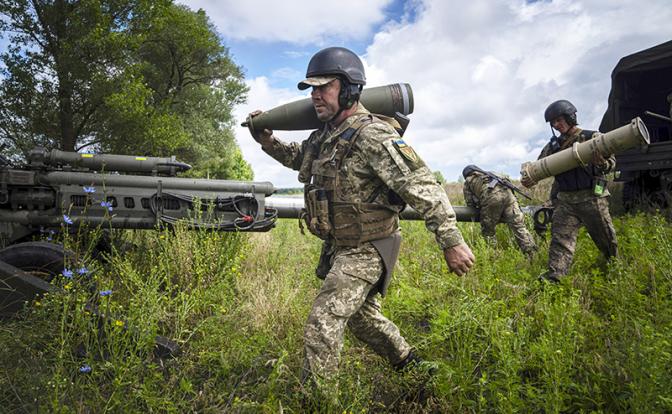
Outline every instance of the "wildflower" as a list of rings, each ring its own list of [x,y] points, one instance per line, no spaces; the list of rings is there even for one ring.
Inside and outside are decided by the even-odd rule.
[[[92,369],[88,364],[84,364],[79,368],[79,372],[82,373],[89,373],[93,370]]]
[[[113,290],[104,290],[99,292],[100,296],[104,297],[107,296],[111,295],[112,291]]]
[[[89,271],[86,267],[82,267],[77,270],[77,272],[78,274],[83,276],[89,273]]]
[[[108,201],[101,201],[100,204],[101,207],[105,208],[109,211],[112,212],[113,210],[112,203]]]
[[[91,186],[84,186],[83,189],[84,192],[88,194],[92,194],[96,192],[95,187]]]
[[[66,278],[71,279],[73,276],[73,272],[70,270],[66,268],[63,269],[62,275]]]
[[[70,283],[68,283],[64,285],[64,289],[67,290],[71,290],[72,288],[72,284]]]
[[[115,320],[114,322],[114,326],[118,327],[122,327],[124,326],[124,322],[120,320]]]
[[[63,214],[63,221],[66,222],[64,223],[69,225],[73,224],[73,220],[68,216],[69,215]]]

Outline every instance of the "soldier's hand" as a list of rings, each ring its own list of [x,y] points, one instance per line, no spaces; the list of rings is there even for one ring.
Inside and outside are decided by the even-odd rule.
[[[592,164],[596,167],[600,169],[605,169],[608,164],[608,163],[606,159],[596,148],[593,152],[592,157]]]
[[[521,185],[522,185],[527,188],[529,188],[535,185],[535,183],[529,176],[525,175],[524,174],[521,178]]]
[[[273,130],[268,129],[264,129],[261,131],[254,130],[251,128],[249,128],[251,134],[253,138],[263,146],[266,146],[272,143]],[[253,118],[263,112],[259,110],[255,110],[248,115],[248,118]]]
[[[475,261],[475,257],[468,245],[463,243],[451,247],[444,250],[444,256],[447,264],[450,270],[460,276],[466,274],[473,265]]]

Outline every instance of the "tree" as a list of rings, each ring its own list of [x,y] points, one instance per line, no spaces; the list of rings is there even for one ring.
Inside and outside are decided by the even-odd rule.
[[[244,102],[248,88],[242,81],[243,77],[242,70],[231,59],[227,48],[222,45],[214,28],[203,11],[193,12],[183,6],[174,6],[156,20],[139,50],[144,78],[153,92],[153,100],[156,106],[179,116],[188,140],[175,148],[178,157],[196,165],[195,176],[209,176],[213,178],[227,178],[252,179],[252,170],[242,158],[232,132],[235,121],[232,112],[235,105]]]
[[[193,12],[168,0],[0,0],[0,27],[12,45],[0,58],[4,64],[0,89],[0,137],[11,145],[10,151],[25,153],[35,145],[71,151],[89,147],[102,152],[166,155],[173,153],[198,167],[223,173],[236,171],[244,176],[252,171],[240,156],[224,156],[216,151],[234,154],[239,151],[231,132],[233,106],[244,101],[247,90],[241,70],[230,57],[204,12]],[[219,162],[241,164],[213,166]]]
[[[0,27],[9,37],[11,46],[0,57],[5,66],[0,91],[0,133],[17,149],[24,153],[35,144],[70,150],[77,149],[77,145],[95,133],[92,120],[103,105],[105,96],[115,89],[118,76],[115,69],[122,64],[132,39],[126,30],[132,17],[132,10],[141,8],[139,2],[128,0],[97,1],[37,0],[0,0],[0,13],[5,17],[0,23]]]

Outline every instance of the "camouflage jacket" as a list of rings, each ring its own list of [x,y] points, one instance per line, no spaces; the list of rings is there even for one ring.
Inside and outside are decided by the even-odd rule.
[[[489,194],[500,191],[509,191],[513,197],[512,192],[497,181],[486,175],[476,171],[470,174],[465,180],[463,188],[463,192],[466,205],[475,208],[480,208],[486,203]]]
[[[574,191],[559,191],[556,179],[552,187],[550,197],[552,201],[556,199],[566,201],[572,203],[577,203],[586,201],[598,197],[605,197],[610,195],[608,190],[605,188],[604,193],[600,196],[596,196],[591,189]],[[616,161],[615,157],[612,153],[611,157],[606,158],[606,165],[600,168],[589,163],[585,169],[595,176],[601,176],[613,171],[615,167]],[[577,128],[574,134],[565,138],[559,150],[563,150],[572,146],[576,142],[580,143],[599,135],[601,132],[596,132],[590,137],[585,139],[581,132],[584,130]],[[544,146],[538,158],[539,160],[557,152],[553,150],[550,142]],[[576,167],[579,169],[584,167]]]
[[[373,122],[363,127],[349,154],[343,159],[343,163],[337,174],[339,193],[346,195],[350,202],[367,202],[392,206],[389,196],[391,190],[423,216],[427,227],[435,236],[442,249],[454,246],[463,242],[462,236],[456,225],[456,216],[446,193],[427,166],[417,155],[399,136],[392,126],[382,122]],[[327,125],[321,130],[314,131],[309,138],[301,143],[285,143],[276,139],[263,150],[285,166],[299,171],[308,147],[312,143],[318,143],[320,158],[332,152],[340,135],[358,121],[361,117],[370,116],[370,112],[359,103],[355,113],[342,122],[339,126],[333,129]]]

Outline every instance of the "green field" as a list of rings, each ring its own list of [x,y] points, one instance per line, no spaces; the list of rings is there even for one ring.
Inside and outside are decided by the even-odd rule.
[[[302,326],[320,282],[312,273],[319,251],[318,239],[301,235],[296,220],[281,220],[272,232],[256,234],[221,234],[187,230],[122,232],[119,237],[135,247],[101,262],[86,260],[86,248],[67,238],[65,244],[79,253],[71,268],[88,270],[69,279],[61,276],[54,281],[67,293],[46,296],[28,305],[18,318],[2,321],[0,332],[0,411],[8,413],[41,412],[172,412],[288,413],[315,410],[338,413],[387,412],[522,412],[545,413],[572,412],[630,412],[655,413],[672,412],[672,226],[657,215],[619,217],[615,220],[621,257],[607,265],[583,230],[571,275],[559,286],[540,285],[535,277],[545,269],[548,235],[537,258],[530,264],[515,247],[508,230],[499,228],[497,249],[486,248],[476,224],[459,224],[478,261],[466,278],[449,274],[434,239],[419,222],[402,222],[402,254],[388,295],[383,301],[383,312],[395,322],[420,355],[439,364],[438,376],[422,388],[413,376],[400,374],[349,334],[342,356],[337,401],[327,401],[300,386],[299,377],[302,360]],[[178,341],[182,350],[180,357],[161,360],[153,355],[154,338],[158,333]],[[106,317],[103,323],[84,306],[94,303]]]

